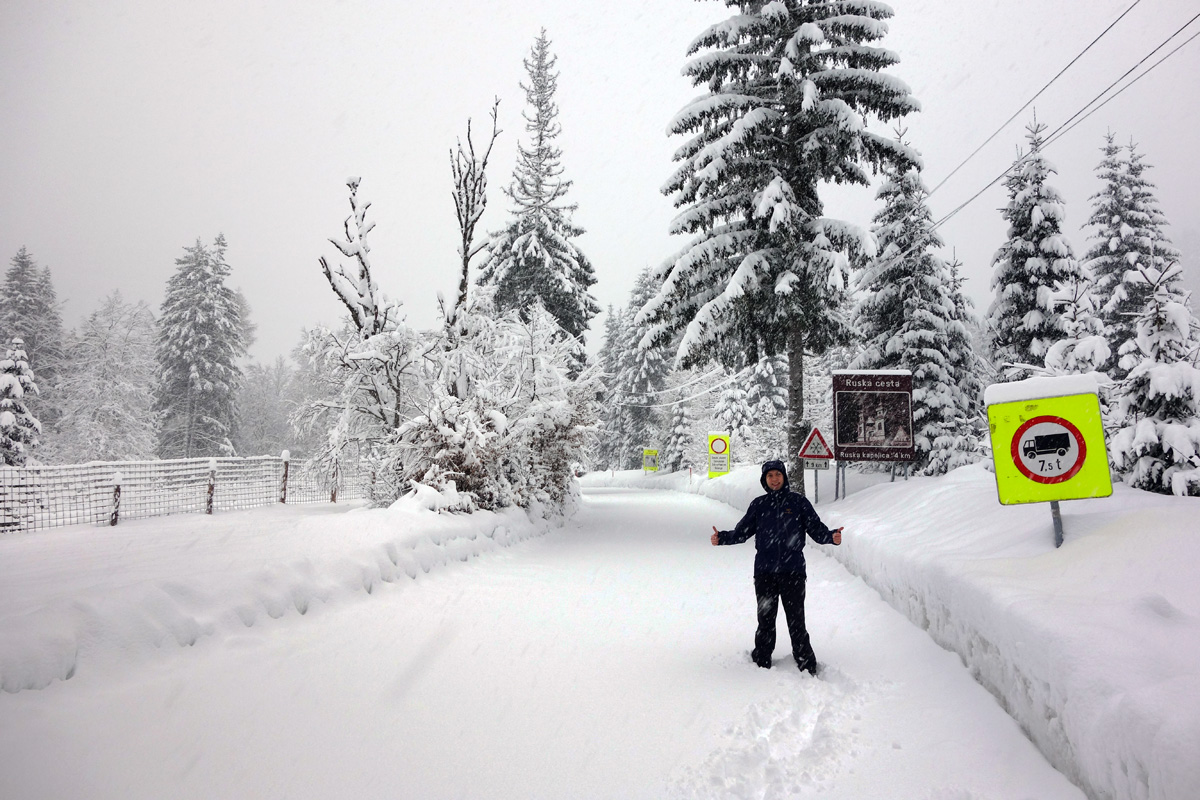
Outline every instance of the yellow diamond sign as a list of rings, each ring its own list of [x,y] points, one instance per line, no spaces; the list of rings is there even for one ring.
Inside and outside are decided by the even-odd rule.
[[[1092,391],[1081,393],[993,402],[994,397],[1012,394],[1012,390],[995,392],[989,386],[988,417],[999,498],[1002,505],[1102,497],[1112,495],[1112,484],[1105,443],[1098,396]]]

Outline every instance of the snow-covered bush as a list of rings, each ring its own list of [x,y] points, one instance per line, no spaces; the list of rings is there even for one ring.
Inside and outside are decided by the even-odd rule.
[[[520,317],[515,311],[498,316],[490,291],[479,291],[458,321],[459,333],[453,345],[434,352],[426,363],[427,379],[416,405],[419,412],[404,422],[377,450],[375,501],[392,500],[415,483],[459,494],[461,509],[540,506],[561,513],[575,502],[572,464],[581,460],[585,436],[593,428],[597,411],[595,397],[600,385],[597,368],[587,368],[572,381],[568,374],[580,359],[577,340],[563,333],[555,318],[537,303]]]

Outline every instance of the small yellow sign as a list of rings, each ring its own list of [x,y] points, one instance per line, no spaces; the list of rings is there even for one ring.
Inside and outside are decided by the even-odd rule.
[[[643,449],[643,469],[645,472],[658,471],[658,457],[659,451],[656,449]]]
[[[999,500],[1003,505],[1101,497],[1112,495],[1112,485],[1098,397],[1094,392],[1000,403],[987,406]]]
[[[731,468],[731,436],[727,433],[710,433],[708,437],[708,477],[712,478],[727,474]]]

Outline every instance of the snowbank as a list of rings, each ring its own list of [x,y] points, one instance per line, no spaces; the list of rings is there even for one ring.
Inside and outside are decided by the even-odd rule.
[[[820,548],[841,561],[943,646],[959,655],[979,682],[992,692],[1049,759],[1092,797],[1179,800],[1200,796],[1200,556],[1200,506],[1194,498],[1164,497],[1116,485],[1114,497],[1062,503],[1066,543],[1056,551],[1047,505],[1000,506],[993,477],[978,464],[936,479],[916,479],[863,488],[851,475],[849,498],[819,505],[826,523],[847,526],[841,548]],[[696,492],[743,509],[759,491],[757,468],[743,468],[717,480],[688,480],[686,474],[645,477],[635,472],[585,476],[583,485],[622,485]]]
[[[205,636],[234,632],[291,614],[306,614],[313,603],[328,603],[345,596],[373,592],[379,585],[416,578],[452,561],[462,561],[545,531],[550,525],[515,510],[458,515],[434,513],[428,496],[401,499],[390,509],[365,509],[360,503],[335,506],[286,506],[202,517],[188,515],[133,521],[114,527],[78,526],[4,537],[0,561],[0,688],[8,692],[47,687],[52,681],[69,679],[93,659],[111,659],[170,646],[190,646]]]

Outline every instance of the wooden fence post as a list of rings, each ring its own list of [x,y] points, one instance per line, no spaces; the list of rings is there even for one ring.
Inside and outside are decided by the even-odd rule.
[[[215,489],[217,463],[215,458],[209,459],[209,477],[208,482],[205,513],[209,515],[213,514],[213,505]]]
[[[123,477],[122,473],[118,472],[113,475],[113,485],[114,483],[112,504],[110,518],[110,526],[114,526],[118,525],[121,493],[121,485],[123,481]]]
[[[286,503],[288,482],[290,461],[290,451],[284,449],[281,454],[282,464],[282,475],[279,494],[279,503]]]

